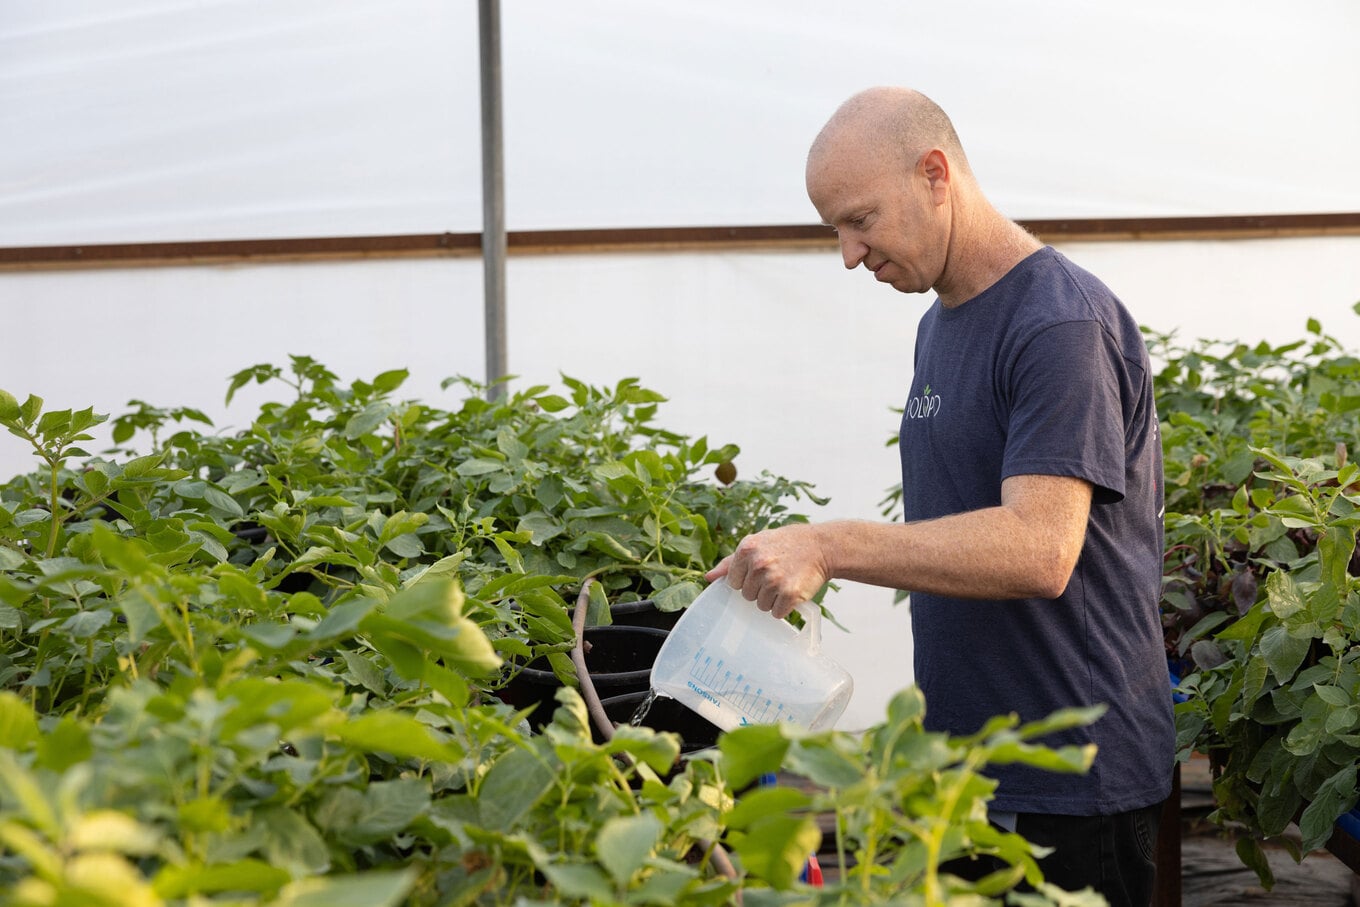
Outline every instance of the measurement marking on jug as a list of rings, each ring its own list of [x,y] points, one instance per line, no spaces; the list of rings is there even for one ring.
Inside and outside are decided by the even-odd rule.
[[[691,678],[686,685],[705,699],[719,706],[734,710],[741,714],[741,723],[776,723],[793,720],[793,715],[786,712],[786,705],[767,695],[762,687],[752,688],[753,684],[746,681],[745,674],[726,667],[725,659],[716,659],[701,648],[694,656],[690,671]]]

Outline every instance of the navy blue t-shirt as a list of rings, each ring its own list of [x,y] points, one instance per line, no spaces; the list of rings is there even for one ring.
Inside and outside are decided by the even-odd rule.
[[[1163,546],[1161,449],[1148,355],[1136,322],[1107,287],[1048,246],[1027,257],[994,285],[957,308],[945,309],[938,300],[921,319],[916,343],[914,376],[900,434],[905,520],[918,521],[999,505],[1004,478],[1029,474],[1081,477],[1095,486],[1084,546],[1069,584],[1059,599],[971,600],[911,593],[916,680],[927,698],[927,727],[960,735],[975,732],[994,715],[1016,712],[1024,722],[1041,718],[1060,708],[1106,703],[1109,711],[1094,725],[1044,739],[1046,745],[1097,743],[1098,754],[1090,774],[1075,777],[1008,765],[987,770],[1000,781],[994,810],[1089,815],[1124,812],[1164,800],[1169,792],[1175,747],[1169,681],[1158,610]]]

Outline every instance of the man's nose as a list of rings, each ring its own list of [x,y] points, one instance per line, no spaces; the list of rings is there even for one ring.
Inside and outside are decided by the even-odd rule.
[[[854,237],[843,234],[839,237],[844,266],[852,270],[860,265],[868,253],[868,246]]]

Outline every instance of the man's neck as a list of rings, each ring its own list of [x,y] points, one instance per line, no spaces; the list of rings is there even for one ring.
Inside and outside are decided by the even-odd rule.
[[[961,211],[956,223],[958,228],[951,240],[946,282],[936,287],[943,305],[948,309],[962,305],[994,284],[1019,263],[1043,246],[1035,237],[982,201],[970,217]]]

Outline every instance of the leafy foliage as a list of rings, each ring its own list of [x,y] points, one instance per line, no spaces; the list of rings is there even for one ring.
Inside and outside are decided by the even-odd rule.
[[[1106,902],[1090,891],[1070,894],[1044,884],[1035,858],[1048,852],[987,822],[986,805],[997,783],[980,772],[988,764],[1025,763],[1056,772],[1085,772],[1095,756],[1094,746],[1048,749],[1030,742],[1049,733],[1095,721],[1104,709],[1070,710],[1022,727],[1013,715],[996,718],[974,736],[954,738],[924,730],[925,700],[914,687],[892,698],[885,721],[859,738],[832,732],[804,736],[783,725],[750,725],[725,734],[718,743],[728,780],[739,786],[783,767],[815,783],[812,793],[784,788],[757,788],[745,794],[727,816],[734,850],[751,872],[768,881],[772,892],[748,892],[746,904],[865,904],[884,903],[973,904],[1007,903],[1093,905]],[[818,843],[813,814],[834,813],[838,863],[846,868],[836,882],[812,893],[793,884],[807,851]],[[941,870],[942,863],[980,855],[996,857],[1004,867],[973,884]],[[1024,895],[1014,890],[1023,880],[1038,890]]]
[[[564,686],[553,722],[537,733],[497,695],[509,661],[564,648],[571,633],[562,594],[593,576],[622,600],[648,594],[672,609],[691,600],[699,574],[748,532],[795,518],[786,501],[812,497],[807,485],[778,478],[710,483],[698,471],[731,464],[738,451],[680,437],[652,424],[660,397],[629,380],[604,390],[566,379],[567,397],[536,387],[492,403],[474,386],[457,411],[391,399],[407,376],[398,370],[344,387],[316,361],[295,356],[290,371],[259,365],[233,376],[231,393],[253,381],[290,385],[292,402],[265,404],[249,428],[235,435],[204,434],[202,413],[141,404],[113,424],[118,445],[149,434],[150,454],[118,449],[96,459],[80,448],[103,418],[89,411],[42,412],[42,400],[0,393],[0,423],[32,447],[41,467],[0,487],[0,904],[15,905],[214,905],[727,904],[740,889],[751,903],[909,901],[995,903],[1023,876],[1042,888],[1012,903],[1050,903],[1025,842],[990,831],[983,818],[992,783],[978,773],[990,761],[1023,760],[1060,771],[1084,770],[1089,752],[1050,752],[1027,741],[1082,714],[1023,729],[1003,720],[967,741],[924,733],[919,693],[903,693],[882,725],[861,738],[754,727],[683,763],[677,737],[625,726],[605,745],[593,741],[580,696]],[[811,811],[836,810],[839,846],[860,860],[839,885],[815,893],[796,881],[796,869],[817,841]],[[1016,869],[976,887],[939,875],[938,861],[971,852],[993,852]],[[825,796],[747,787],[754,774],[785,767],[827,786]],[[740,870],[734,878],[715,869],[716,840],[734,848]]]
[[[1357,746],[1360,742],[1360,590],[1355,549],[1360,468],[1348,460],[1348,444],[1360,434],[1360,362],[1310,320],[1311,339],[1275,347],[1201,343],[1187,350],[1158,335],[1150,345],[1164,366],[1157,379],[1167,477],[1167,549],[1163,605],[1169,655],[1185,676],[1180,691],[1189,698],[1177,706],[1178,739],[1183,756],[1193,749],[1208,751],[1214,762],[1218,820],[1242,822],[1259,837],[1277,837],[1296,819],[1302,831],[1304,853],[1326,844],[1336,819],[1356,805]],[[1238,853],[1270,884],[1269,869],[1257,840],[1245,838]]]

